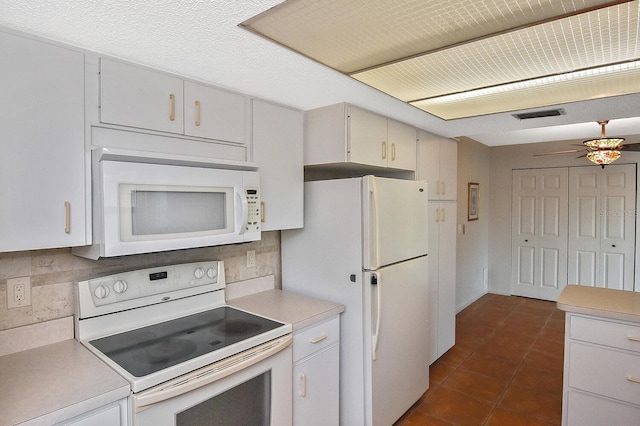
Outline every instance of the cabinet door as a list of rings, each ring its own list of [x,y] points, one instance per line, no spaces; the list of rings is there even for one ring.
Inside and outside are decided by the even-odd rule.
[[[394,120],[388,119],[388,167],[406,170],[415,171],[416,167],[416,128]]]
[[[246,143],[247,111],[247,99],[241,95],[185,81],[184,86],[184,98],[185,134],[205,138],[242,144]]]
[[[444,138],[440,140],[439,149],[439,159],[441,166],[439,170],[440,190],[439,198],[442,200],[457,200],[457,141]]]
[[[456,220],[457,210],[455,202],[442,202],[438,204],[440,209],[439,215],[438,252],[439,272],[437,284],[439,288],[438,309],[439,325],[438,341],[438,352],[440,357],[455,345],[456,284]]]
[[[418,180],[427,180],[429,185],[428,190],[430,200],[457,200],[457,142],[440,136],[434,135],[419,129],[417,133],[417,163],[416,168]]]
[[[262,208],[262,230],[266,231],[299,228],[303,227],[303,190],[304,180],[303,157],[303,113],[298,111],[255,100],[252,100],[252,132],[254,161],[259,167],[261,181],[260,185]]]
[[[183,80],[176,77],[102,58],[100,69],[100,122],[105,123],[183,134]]]
[[[429,200],[438,200],[440,197],[440,164],[439,157],[440,147],[439,138],[431,134],[419,129],[417,133],[417,162],[416,179],[421,180],[426,180],[428,184],[428,196]]]
[[[0,246],[0,251],[10,251],[86,245],[85,212],[84,91],[84,57],[82,53],[0,31],[0,56],[3,60],[0,69],[0,90],[3,99],[0,103],[0,128],[2,132],[2,154],[0,158]]]
[[[293,425],[298,426],[338,426],[339,420],[339,346],[335,345],[331,348],[321,352],[294,366],[293,373]]]
[[[349,136],[347,150],[349,162],[382,167],[387,167],[388,159],[387,118],[375,114],[350,105],[347,130]]]
[[[429,288],[429,304],[428,308],[430,335],[430,349],[429,364],[434,362],[455,344],[455,302],[456,270],[450,265],[455,265],[456,257],[456,202],[429,202],[429,268],[428,272]]]

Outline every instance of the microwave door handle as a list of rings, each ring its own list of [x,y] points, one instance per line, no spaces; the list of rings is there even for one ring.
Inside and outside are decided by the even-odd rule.
[[[236,229],[236,233],[239,235],[243,235],[247,227],[248,219],[248,203],[246,195],[243,190],[239,190],[235,189],[236,198],[240,206],[241,206],[240,217],[236,217],[236,222],[241,224],[240,225],[239,229]]]

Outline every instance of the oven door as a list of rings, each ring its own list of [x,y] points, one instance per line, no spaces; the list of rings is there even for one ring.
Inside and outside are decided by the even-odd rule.
[[[291,336],[287,335],[170,381],[133,395],[133,426],[176,426],[187,425],[191,426],[221,424],[232,426],[260,425],[265,426],[292,426],[292,359]]]

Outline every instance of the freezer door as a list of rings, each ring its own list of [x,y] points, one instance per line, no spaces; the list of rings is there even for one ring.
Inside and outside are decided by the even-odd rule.
[[[374,270],[380,267],[427,254],[428,245],[427,194],[427,183],[423,181],[413,181],[365,176],[363,180],[363,227],[364,231],[363,242],[363,265],[365,270]]]
[[[365,274],[367,306],[367,327],[369,331],[367,346],[370,350],[365,356],[366,363],[370,368],[368,409],[372,426],[387,426],[392,424],[418,400],[429,387],[429,352],[428,307],[427,256],[396,264]]]

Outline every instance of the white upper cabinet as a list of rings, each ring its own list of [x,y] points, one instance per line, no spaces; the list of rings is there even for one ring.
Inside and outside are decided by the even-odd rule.
[[[252,100],[252,133],[253,159],[259,168],[261,182],[260,186],[261,196],[262,231],[266,231],[299,228],[303,227],[303,183],[304,179],[303,160],[303,112],[256,100]]]
[[[2,153],[0,157],[0,245],[0,252],[87,245],[85,201],[84,98],[84,55],[80,52],[0,31],[0,90],[2,97],[0,104],[0,128],[2,132]]]
[[[389,119],[388,122],[388,166],[394,168],[408,170],[416,170],[416,147],[417,129],[413,127],[397,121]]]
[[[169,75],[102,58],[100,66],[100,122],[105,123],[182,134],[183,130],[183,80]]]
[[[305,165],[338,164],[351,164],[411,171],[416,171],[416,129],[410,126],[351,105],[342,103],[305,112]]]
[[[429,200],[457,200],[457,141],[432,134],[418,128],[417,135],[417,154],[418,162],[417,166],[418,178],[421,180],[427,180],[428,184]]]
[[[110,124],[178,134],[238,144],[245,144],[247,140],[249,99],[245,96],[184,80],[179,77],[103,58],[100,61],[100,123]]]
[[[213,139],[241,144],[245,144],[246,138],[247,108],[248,99],[241,95],[194,83],[185,80],[184,85],[184,100],[185,134],[205,138]]]

